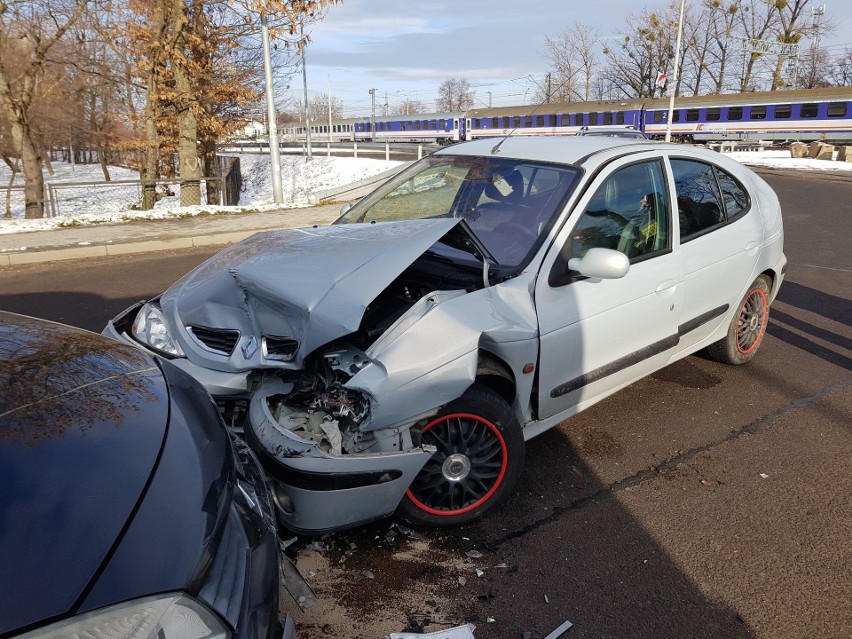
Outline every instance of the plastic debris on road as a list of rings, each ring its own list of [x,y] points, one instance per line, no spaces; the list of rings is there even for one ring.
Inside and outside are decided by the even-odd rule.
[[[383,639],[475,639],[474,633],[475,627],[472,623],[429,633],[410,633],[406,632],[400,633],[392,633]]]
[[[558,639],[568,630],[573,626],[572,622],[566,620],[566,621],[550,633],[543,639]]]

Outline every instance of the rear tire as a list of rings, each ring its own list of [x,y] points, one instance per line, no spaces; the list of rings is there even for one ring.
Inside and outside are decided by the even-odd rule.
[[[434,527],[445,527],[465,524],[475,521],[504,502],[510,496],[520,477],[524,461],[525,445],[520,425],[505,400],[490,388],[475,383],[461,397],[445,406],[423,429],[423,443],[434,445],[438,449],[411,484],[397,511],[402,518],[413,524]]]
[[[755,355],[762,342],[768,322],[769,308],[770,282],[766,276],[759,276],[749,288],[732,320],[725,338],[707,347],[707,351],[710,356],[717,361],[732,365],[740,365],[749,362]]]

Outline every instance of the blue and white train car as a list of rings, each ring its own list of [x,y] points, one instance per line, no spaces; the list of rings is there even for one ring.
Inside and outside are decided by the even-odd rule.
[[[382,116],[377,117],[372,121],[368,118],[358,119],[355,124],[354,139],[358,141],[397,142],[422,142],[444,144],[455,142],[462,140],[463,122],[463,112],[444,112],[440,113]]]
[[[701,142],[732,140],[796,140],[807,141],[822,140],[841,143],[852,141],[852,87],[731,94],[677,98],[671,126],[673,137],[678,140]],[[665,136],[668,113],[668,100],[653,100],[645,104],[644,131],[650,136],[661,137]]]
[[[563,103],[509,107],[481,108],[468,111],[465,115],[464,122],[465,126],[464,139],[468,140],[509,135],[543,136],[552,135],[575,135],[583,127],[591,129],[598,127],[620,127],[642,129],[642,102],[635,100],[624,101],[606,101]]]

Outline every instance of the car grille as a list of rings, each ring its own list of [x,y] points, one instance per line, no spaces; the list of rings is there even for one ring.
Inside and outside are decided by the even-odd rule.
[[[226,355],[230,355],[233,351],[239,339],[240,335],[239,331],[228,329],[216,329],[198,326],[187,326],[189,331],[203,346],[212,351]]]
[[[263,341],[264,356],[269,359],[285,361],[291,360],[297,351],[299,346],[299,342],[293,338],[287,337],[264,336]]]

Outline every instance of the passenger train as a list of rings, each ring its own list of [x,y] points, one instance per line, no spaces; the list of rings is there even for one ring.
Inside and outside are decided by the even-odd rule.
[[[642,131],[651,138],[661,138],[665,136],[668,113],[668,99],[638,99],[629,100],[580,102],[472,109],[465,112],[386,116],[333,121],[330,133],[328,124],[317,123],[311,126],[312,140],[318,143],[329,141],[393,141],[446,143],[509,135],[574,135],[584,128],[623,126]],[[714,95],[677,98],[671,128],[674,139],[686,142],[777,140],[825,141],[839,143],[852,143],[852,87]],[[305,139],[305,126],[289,125],[284,128],[282,140],[301,142]]]

